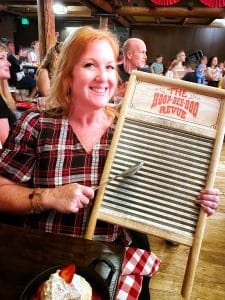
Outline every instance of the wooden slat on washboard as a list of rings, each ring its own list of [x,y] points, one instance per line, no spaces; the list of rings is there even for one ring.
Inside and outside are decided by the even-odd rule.
[[[114,136],[102,177],[101,182],[120,173],[139,162],[144,162],[143,167],[135,174],[125,178],[115,179],[99,190],[85,238],[92,238],[97,220],[102,220],[145,233],[154,235],[187,245],[191,247],[186,270],[183,291],[184,298],[189,300],[206,222],[206,214],[196,204],[196,197],[203,188],[213,186],[223,140],[225,123],[225,111],[224,107],[225,91],[218,89],[203,86],[136,71],[131,76],[116,128]]]

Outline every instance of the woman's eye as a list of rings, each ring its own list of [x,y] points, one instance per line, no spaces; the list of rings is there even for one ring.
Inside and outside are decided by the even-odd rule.
[[[107,68],[108,69],[114,70],[115,68],[115,66],[113,65],[108,65]]]
[[[86,63],[84,67],[87,68],[93,67],[95,65],[92,63]]]

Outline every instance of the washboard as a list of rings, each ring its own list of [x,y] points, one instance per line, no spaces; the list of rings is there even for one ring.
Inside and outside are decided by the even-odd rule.
[[[92,239],[97,220],[102,220],[148,234],[153,235],[189,246],[190,250],[183,283],[182,294],[184,299],[190,299],[197,264],[206,223],[206,215],[195,202],[198,192],[206,187],[213,187],[224,135],[225,119],[225,90],[214,88],[137,71],[133,71],[121,109],[114,136],[101,180],[102,182],[140,161],[144,162],[142,169],[135,175],[108,183],[99,190],[86,234],[86,239]]]

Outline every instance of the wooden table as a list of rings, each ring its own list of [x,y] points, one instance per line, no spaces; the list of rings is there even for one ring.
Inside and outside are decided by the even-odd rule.
[[[0,224],[0,272],[0,299],[9,300],[14,300],[18,299],[26,285],[39,273],[53,266],[60,264],[65,264],[73,262],[82,267],[87,267],[96,257],[103,257],[109,259],[114,264],[116,271],[113,276],[110,287],[110,291],[112,299],[115,292],[123,258],[124,252],[124,247],[114,245],[109,243],[104,243],[69,237],[20,228],[15,226]]]

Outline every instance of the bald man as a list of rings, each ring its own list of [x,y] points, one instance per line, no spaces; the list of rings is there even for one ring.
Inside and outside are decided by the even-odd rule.
[[[146,64],[147,57],[147,53],[146,46],[143,40],[142,40],[138,38],[129,38],[124,42],[123,47],[123,63],[118,65],[118,71],[120,79],[119,82],[117,90],[115,94],[115,96],[117,96],[119,100],[118,102],[124,97],[128,81],[132,70],[140,70],[144,68]]]
[[[125,42],[123,46],[123,64],[119,65],[118,68],[119,74],[121,78],[122,81],[125,82],[129,80],[129,77],[132,71],[132,70],[136,70],[144,68],[146,64],[147,56],[147,50],[144,41],[138,38],[130,38],[125,41]]]

